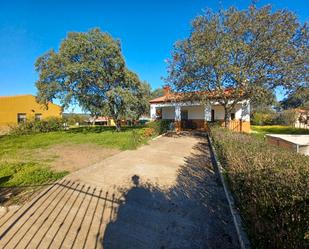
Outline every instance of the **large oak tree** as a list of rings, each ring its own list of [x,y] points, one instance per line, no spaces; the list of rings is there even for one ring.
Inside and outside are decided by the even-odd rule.
[[[215,93],[212,98],[220,103],[225,109],[225,124],[227,125],[230,113],[239,101],[254,98],[256,100],[265,96],[280,86],[288,91],[301,87],[308,88],[308,61],[309,57],[308,40],[308,26],[300,24],[294,14],[286,10],[272,11],[270,5],[259,9],[252,5],[247,10],[239,10],[232,8],[215,12],[209,10],[194,19],[192,23],[192,30],[189,37],[176,43],[172,52],[172,58],[168,63],[169,76],[166,81],[177,91],[191,93],[195,91],[210,91]],[[203,96],[209,101],[207,95]],[[226,89],[230,89],[227,93]]]
[[[308,87],[306,88],[299,88],[292,92],[281,101],[280,103],[283,109],[298,108],[302,108],[309,109],[309,89]]]
[[[109,34],[102,32],[98,29],[93,29],[88,32],[71,32],[62,42],[58,52],[51,50],[37,59],[35,66],[39,74],[39,78],[36,84],[38,90],[37,99],[42,103],[46,103],[55,99],[59,99],[64,107],[66,107],[73,103],[79,104],[84,110],[88,111],[93,115],[111,115],[116,122],[123,118],[133,117],[137,117],[141,111],[147,108],[143,93],[145,89],[138,76],[127,68],[123,57],[119,41],[112,38]],[[116,129],[120,129],[119,122],[117,122]]]

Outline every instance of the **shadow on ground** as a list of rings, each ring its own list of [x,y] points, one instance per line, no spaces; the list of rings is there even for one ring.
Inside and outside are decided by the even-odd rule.
[[[39,194],[39,190],[42,190],[43,188],[52,184],[52,182],[48,182],[44,184],[35,185],[21,186],[10,186],[6,187],[0,186],[0,206],[22,205],[23,204],[27,201],[34,197],[35,195]],[[0,183],[1,185],[6,183],[6,182],[10,180],[11,176],[7,176],[0,178]]]
[[[84,126],[71,128],[66,131],[68,133],[99,133],[107,131],[117,132],[115,128],[115,126],[102,126],[98,125],[96,126],[88,125],[90,126]],[[121,131],[131,131],[135,130],[140,129],[140,126],[122,126],[121,129]]]
[[[212,165],[210,151],[207,138],[200,136],[199,143],[195,146],[194,151],[190,156],[186,158],[184,165],[179,169],[177,179],[176,185],[167,190],[162,189],[149,183],[143,184],[139,184],[139,175],[132,176],[133,187],[124,193],[124,197],[125,201],[117,208],[115,215],[116,218],[107,225],[102,242],[104,249],[145,249],[171,249],[182,248],[186,249],[205,248],[239,248],[236,233],[224,194],[224,191],[218,180],[216,173]]]

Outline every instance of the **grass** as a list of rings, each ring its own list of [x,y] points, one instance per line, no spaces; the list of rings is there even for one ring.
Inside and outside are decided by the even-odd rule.
[[[252,125],[251,128],[255,133],[252,134],[254,134],[258,137],[264,137],[265,134],[309,134],[309,129],[295,128],[296,127],[286,126],[277,125],[267,126],[256,126]]]
[[[54,181],[66,175],[66,171],[60,172],[54,172],[45,167],[33,162],[21,162],[17,163],[6,163],[0,166],[0,186],[24,186],[37,184],[41,184],[45,183],[49,181]]]
[[[42,184],[47,182],[56,180],[65,176],[68,172],[63,171],[59,172],[52,171],[48,166],[50,159],[38,158],[35,153],[37,149],[47,148],[57,144],[81,144],[85,143],[90,144],[95,144],[107,148],[113,148],[123,150],[134,149],[139,145],[146,142],[148,140],[139,135],[143,132],[143,128],[125,128],[120,132],[116,132],[114,128],[104,127],[83,127],[79,128],[76,128],[65,131],[32,134],[30,135],[21,135],[17,136],[9,135],[0,136],[0,186],[16,186],[36,184]]]

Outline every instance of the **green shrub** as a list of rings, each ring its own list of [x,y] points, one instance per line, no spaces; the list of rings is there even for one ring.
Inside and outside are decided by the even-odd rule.
[[[85,120],[86,120],[86,119],[85,115],[75,114],[69,114],[65,119],[69,125],[77,125],[75,124],[83,125],[87,124]]]
[[[254,125],[290,125],[288,126],[294,125],[297,119],[297,112],[294,110],[285,110],[281,112],[254,112],[252,115],[251,119],[251,123]]]
[[[43,133],[47,132],[64,130],[64,120],[61,118],[54,117],[50,117],[42,120],[28,120],[25,122],[20,123],[16,126],[11,127],[10,132],[13,135],[20,135],[36,133],[40,132]]]
[[[298,115],[296,111],[291,109],[292,110],[285,110],[277,114],[275,121],[275,124],[282,125],[286,125],[293,126],[295,123],[297,119]]]
[[[276,115],[273,113],[267,113],[259,112],[255,112],[254,114],[253,112],[251,119],[251,123],[254,125],[271,125],[275,123]]]
[[[214,128],[218,128],[222,127],[222,121],[216,121],[212,122],[209,122],[208,125],[210,129]]]
[[[151,138],[159,135],[164,133],[168,131],[170,127],[171,121],[161,120],[159,121],[149,122],[144,128],[140,129],[133,129],[131,132],[132,136],[128,136],[129,142],[129,148],[132,149],[136,149],[139,145],[144,143],[148,141]]]
[[[220,160],[226,170],[227,178],[239,209],[244,218],[248,233],[254,248],[308,248],[309,244],[308,238],[309,226],[309,157],[267,144],[262,140],[247,134],[234,133],[225,129],[215,128],[211,130],[212,137]]]
[[[129,138],[129,145],[130,149],[136,149],[141,142],[143,138],[142,134],[139,133],[141,132],[134,130],[131,131],[132,136],[130,137]]]
[[[155,133],[159,135],[167,132],[171,127],[173,123],[171,120],[158,120],[156,121],[155,121],[147,123],[146,127],[154,129]]]

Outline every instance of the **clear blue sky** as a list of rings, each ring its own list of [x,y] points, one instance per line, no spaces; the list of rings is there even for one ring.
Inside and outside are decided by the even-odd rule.
[[[169,57],[174,42],[187,36],[190,29],[190,21],[205,8],[217,9],[221,7],[235,6],[239,8],[246,8],[252,1],[240,0],[224,0],[220,1],[214,0],[131,0],[97,0],[69,1],[53,0],[30,0],[26,1],[8,0],[0,0],[0,95],[9,95],[30,93],[36,94],[35,82],[37,78],[37,74],[34,69],[35,59],[51,48],[58,49],[60,43],[69,31],[86,31],[94,27],[100,27],[102,31],[108,32],[114,37],[120,39],[123,51],[128,67],[139,75],[140,79],[148,81],[154,89],[164,84],[161,77],[166,75],[166,68],[165,59]],[[257,5],[271,4],[275,9],[286,8],[296,13],[302,23],[308,20],[309,1],[303,0],[275,0],[273,1],[259,1]]]

